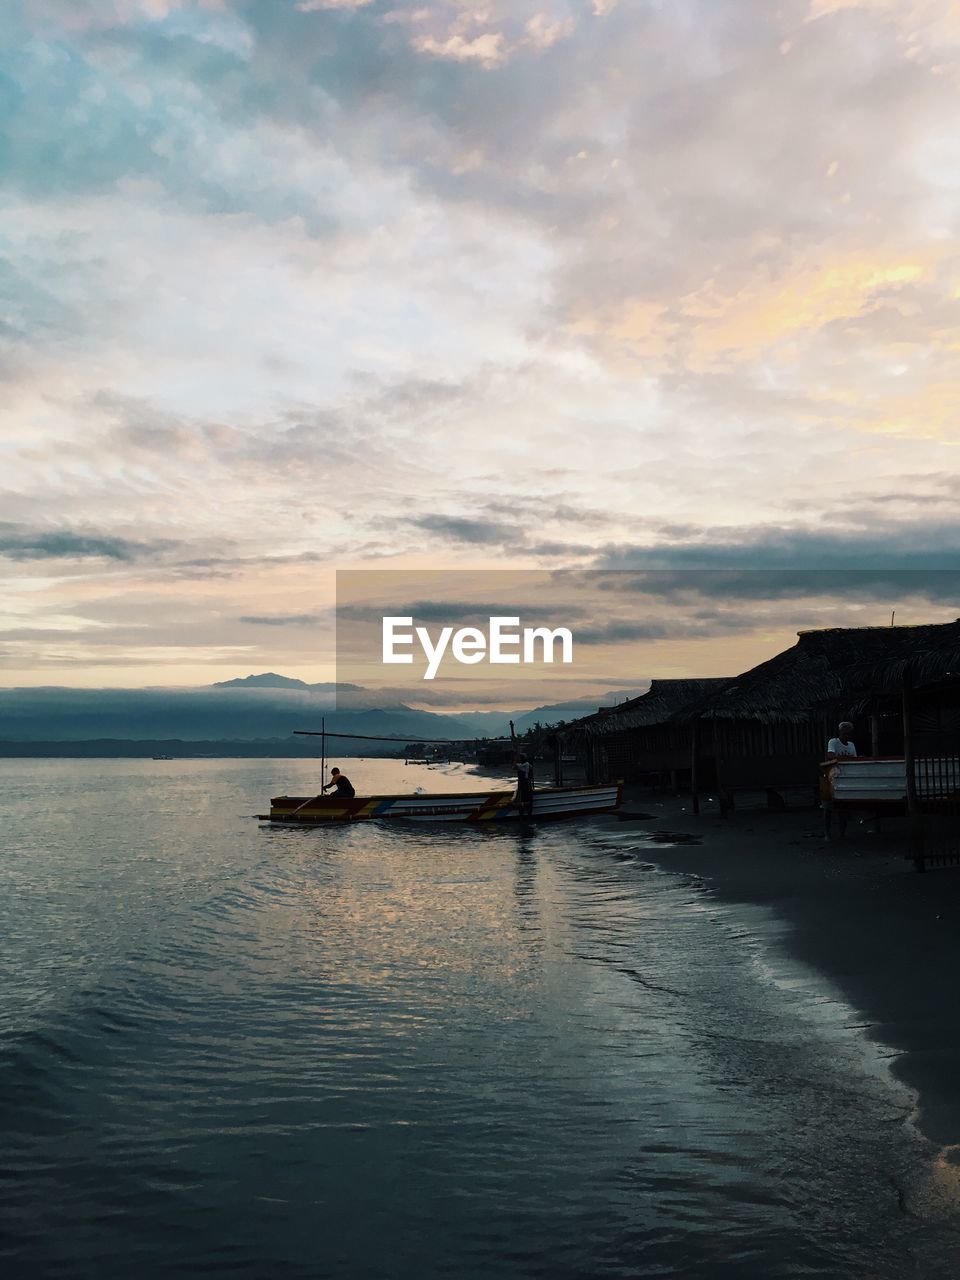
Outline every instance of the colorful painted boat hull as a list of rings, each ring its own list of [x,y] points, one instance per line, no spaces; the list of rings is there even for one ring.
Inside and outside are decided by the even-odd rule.
[[[422,795],[387,795],[342,799],[336,796],[296,797],[273,797],[269,814],[258,815],[261,820],[276,824],[308,825],[369,820],[409,820],[425,822],[457,822],[480,823],[522,819],[513,790]],[[615,811],[622,801],[622,788],[618,785],[536,790],[534,795],[532,819],[537,821],[576,817]]]

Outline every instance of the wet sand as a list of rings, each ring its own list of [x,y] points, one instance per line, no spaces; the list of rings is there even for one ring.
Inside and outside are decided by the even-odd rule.
[[[701,843],[649,844],[650,862],[699,877],[724,901],[762,904],[789,926],[784,941],[794,956],[824,973],[864,1016],[870,1035],[901,1052],[892,1066],[897,1077],[917,1091],[920,1105],[915,1121],[921,1133],[939,1148],[960,1143],[960,867],[934,868],[920,875],[906,857],[903,821],[887,818],[880,833],[852,818],[845,840],[828,843],[823,839],[821,814],[814,809],[780,812],[745,810],[723,820],[715,812],[692,815],[688,797],[663,799],[637,790],[626,797],[626,808],[651,814],[649,819],[618,823],[624,833],[634,829],[639,839],[661,830],[699,836]]]

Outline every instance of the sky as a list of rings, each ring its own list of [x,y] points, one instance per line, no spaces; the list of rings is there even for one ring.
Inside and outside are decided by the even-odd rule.
[[[191,686],[269,669],[313,681],[333,679],[336,569],[846,570],[849,576],[822,593],[772,591],[752,632],[757,593],[733,585],[719,617],[716,592],[706,592],[697,622],[714,650],[637,652],[638,634],[609,634],[608,683],[626,687],[655,675],[729,674],[790,644],[799,626],[945,620],[960,609],[925,572],[960,567],[957,446],[960,403],[960,130],[960,10],[949,0],[519,0],[497,4],[349,0],[8,0],[0,43],[0,575],[0,685]],[[749,636],[729,639],[734,605]],[[914,570],[912,585],[876,573]]]

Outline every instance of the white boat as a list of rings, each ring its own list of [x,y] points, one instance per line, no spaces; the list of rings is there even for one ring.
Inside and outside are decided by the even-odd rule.
[[[907,798],[907,776],[905,759],[896,757],[838,759],[823,765],[824,799],[840,806],[904,806]],[[917,795],[928,801],[949,800],[960,795],[960,761],[955,757],[922,757],[914,762]]]

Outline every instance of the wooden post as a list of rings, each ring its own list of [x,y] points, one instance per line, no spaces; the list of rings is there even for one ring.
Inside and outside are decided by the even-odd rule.
[[[923,842],[922,817],[916,785],[915,764],[915,744],[913,718],[913,694],[911,674],[908,670],[904,677],[902,691],[902,710],[907,811],[909,828],[910,851],[916,869],[921,872],[925,870]]]
[[[870,719],[871,747],[871,755],[875,758],[879,756],[879,716],[878,701],[874,699],[871,710]]]
[[[719,721],[715,716],[713,722],[713,741],[716,784],[721,817],[726,817],[728,810],[727,799],[723,788],[722,771],[722,764],[720,746]]]
[[[691,788],[693,813],[698,815],[700,811],[698,765],[699,733],[699,719],[692,722],[691,731]]]

